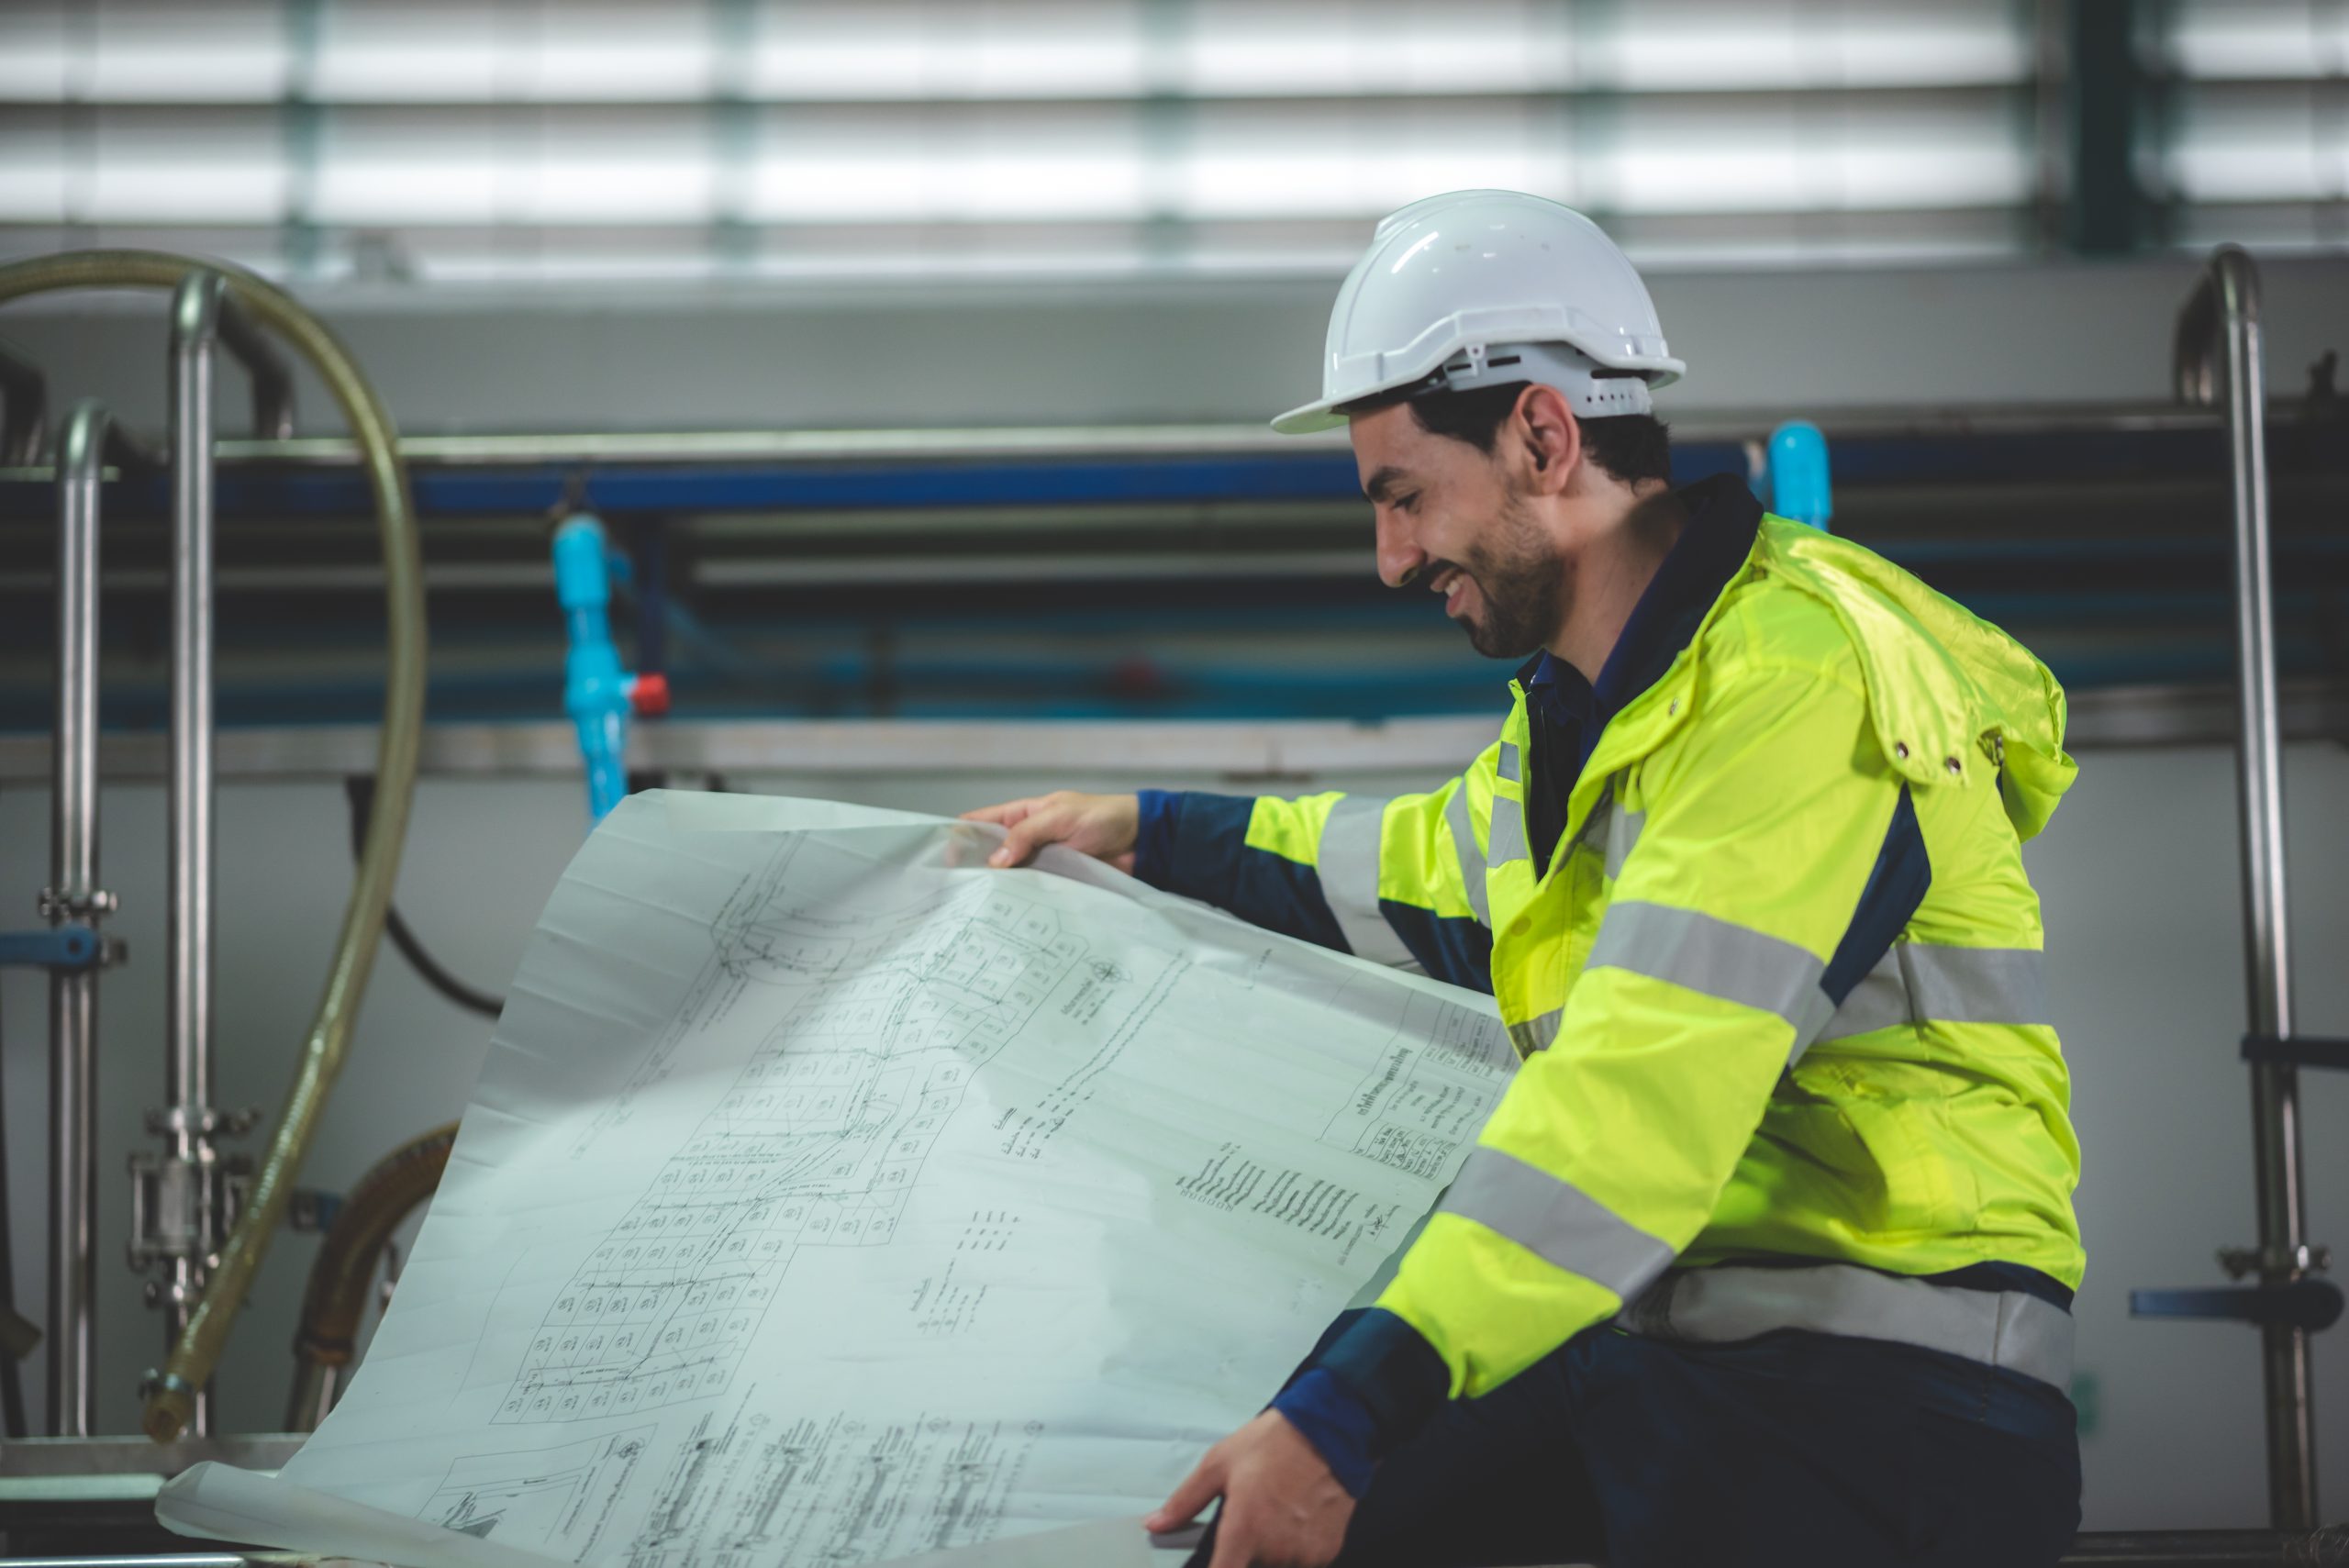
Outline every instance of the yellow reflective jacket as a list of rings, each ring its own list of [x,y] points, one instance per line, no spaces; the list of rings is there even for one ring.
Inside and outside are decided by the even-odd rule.
[[[2020,855],[2071,781],[2062,688],[2015,641],[1862,546],[1765,516],[1745,557],[1669,667],[1609,720],[1572,788],[1554,852],[1534,863],[1525,824],[1533,746],[1523,686],[1496,743],[1440,790],[1380,801],[1336,794],[1246,802],[1219,847],[1195,818],[1178,848],[1208,865],[1168,884],[1363,954],[1463,977],[1488,937],[1490,988],[1524,1062],[1457,1180],[1377,1304],[1412,1326],[1443,1361],[1453,1396],[1490,1390],[1588,1326],[1620,1313],[1632,1329],[1729,1340],[1787,1326],[1924,1344],[2063,1384],[2068,1375],[2068,1296],[2084,1267],[2070,1197],[2079,1173],[2066,1071],[2043,999],[2040,910]],[[1933,1285],[1986,1263],[2056,1283],[2054,1293]],[[1906,878],[1905,921],[1855,946],[1868,907]],[[1899,841],[1922,845],[1923,865],[1895,864]],[[1250,876],[1242,853],[1280,868],[1280,877]]]

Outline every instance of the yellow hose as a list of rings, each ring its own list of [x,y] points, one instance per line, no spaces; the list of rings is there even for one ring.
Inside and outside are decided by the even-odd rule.
[[[241,1214],[147,1402],[142,1424],[159,1443],[177,1438],[192,1417],[192,1395],[209,1381],[234,1319],[284,1218],[329,1091],[340,1069],[381,936],[397,868],[416,773],[424,694],[426,626],[414,506],[389,413],[330,330],[281,289],[224,262],[155,251],[92,250],[0,264],[0,303],[34,294],[80,288],[175,288],[194,268],[218,272],[239,306],[303,354],[316,368],[341,409],[361,453],[379,519],[388,626],[385,701],[376,769],[378,784],[364,845],[323,991],[285,1102]]]

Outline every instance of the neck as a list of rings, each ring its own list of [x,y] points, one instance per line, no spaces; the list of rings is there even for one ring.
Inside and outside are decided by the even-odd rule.
[[[1568,616],[1547,649],[1595,684],[1640,599],[1678,537],[1687,518],[1666,484],[1652,480],[1627,495],[1576,555]]]

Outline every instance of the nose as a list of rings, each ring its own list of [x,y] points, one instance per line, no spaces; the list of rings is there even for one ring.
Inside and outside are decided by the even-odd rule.
[[[1400,514],[1386,506],[1375,508],[1375,559],[1379,577],[1389,587],[1400,588],[1409,584],[1425,570],[1430,558],[1413,540]]]

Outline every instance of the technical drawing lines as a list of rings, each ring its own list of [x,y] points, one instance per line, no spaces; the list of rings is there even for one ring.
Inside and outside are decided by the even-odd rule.
[[[837,1415],[797,1418],[767,1414],[751,1388],[729,1419],[705,1414],[674,1461],[627,1559],[628,1568],[767,1568],[776,1563],[862,1562],[979,1542],[993,1537],[1041,1426],[952,1420],[929,1415],[900,1421],[866,1422]]]
[[[894,1237],[907,1195],[980,1065],[1009,1043],[1086,957],[1086,946],[1046,910],[973,878],[945,901],[964,917],[940,920],[934,902],[924,919],[890,926],[877,935],[833,921],[833,932],[802,941],[796,917],[746,918],[741,929],[762,934],[729,962],[777,1015],[723,1095],[558,1296],[531,1340],[495,1419],[504,1423],[584,1420],[706,1398],[726,1390],[797,1247],[885,1245]],[[817,955],[827,942],[860,951],[846,974]],[[796,982],[765,965],[785,954]]]
[[[615,1501],[627,1489],[631,1474],[658,1428],[647,1425],[551,1449],[466,1455],[455,1459],[419,1516],[450,1529],[527,1551],[557,1546],[583,1558],[592,1554],[603,1533]]]

